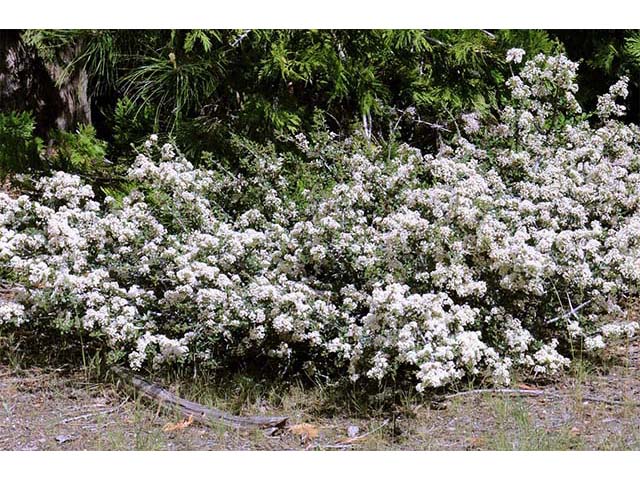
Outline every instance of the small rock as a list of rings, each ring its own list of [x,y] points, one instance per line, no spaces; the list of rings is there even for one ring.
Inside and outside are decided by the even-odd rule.
[[[73,437],[66,435],[59,435],[55,437],[55,439],[59,444],[63,444],[65,443],[73,440]]]
[[[353,438],[357,436],[358,436],[359,432],[360,431],[358,426],[352,425],[347,428],[347,434],[349,438]]]

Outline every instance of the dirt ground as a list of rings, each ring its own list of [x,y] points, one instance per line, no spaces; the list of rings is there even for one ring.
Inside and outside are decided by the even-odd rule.
[[[5,450],[332,450],[554,450],[589,449],[640,450],[640,341],[618,346],[615,362],[605,369],[580,365],[559,381],[541,387],[546,393],[537,397],[474,394],[435,404],[408,397],[395,417],[383,411],[359,412],[328,411],[326,404],[332,400],[320,389],[307,390],[297,387],[239,401],[228,391],[226,399],[208,401],[217,406],[233,408],[240,414],[288,415],[290,428],[272,435],[262,430],[247,431],[218,425],[199,425],[171,412],[166,413],[152,404],[133,398],[110,382],[91,380],[81,371],[0,365],[0,449]]]

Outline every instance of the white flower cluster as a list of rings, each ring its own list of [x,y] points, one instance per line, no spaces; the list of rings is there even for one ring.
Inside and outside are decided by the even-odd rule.
[[[18,326],[25,321],[24,314],[24,307],[21,305],[14,302],[6,302],[4,303],[0,303],[0,326],[8,324],[12,324]]]
[[[418,390],[446,385],[466,377],[486,375],[498,383],[508,383],[513,368],[526,368],[540,374],[552,374],[567,365],[567,342],[581,337],[588,348],[600,348],[609,337],[634,335],[639,325],[623,320],[624,296],[637,294],[640,277],[640,130],[610,118],[618,110],[608,104],[627,91],[624,79],[602,99],[602,122],[594,126],[575,116],[581,110],[575,99],[577,65],[564,57],[537,56],[524,64],[520,74],[509,80],[513,101],[495,120],[480,121],[480,115],[465,115],[466,131],[473,134],[473,142],[461,137],[432,156],[403,145],[394,157],[375,149],[326,156],[320,166],[330,186],[322,195],[303,194],[304,201],[295,204],[287,194],[290,182],[282,173],[282,159],[260,159],[252,178],[195,168],[174,147],[151,138],[129,171],[129,179],[139,187],[119,202],[109,198],[100,203],[78,177],[62,173],[41,180],[37,198],[0,196],[0,269],[24,286],[15,302],[0,305],[0,327],[37,326],[44,322],[66,322],[100,335],[113,350],[127,355],[131,367],[158,366],[170,361],[208,362],[213,365],[232,359],[254,360],[269,357],[288,365],[298,361],[329,374],[348,373],[352,379],[382,380],[390,375],[411,374]],[[258,196],[252,208],[237,207],[248,193]],[[512,50],[508,61],[521,62],[524,51]]]
[[[464,132],[470,135],[480,131],[481,127],[478,114],[474,112],[475,113],[468,113],[462,115],[463,126]]]
[[[508,49],[506,57],[506,61],[510,63],[514,63],[518,64],[521,63],[526,51],[520,48],[513,48],[509,50]]]

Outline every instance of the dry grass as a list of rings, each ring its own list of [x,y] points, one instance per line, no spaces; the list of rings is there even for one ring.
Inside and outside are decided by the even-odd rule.
[[[592,362],[577,357],[563,379],[537,387],[551,394],[535,397],[511,397],[481,394],[467,396],[436,404],[411,392],[401,392],[392,407],[387,398],[364,395],[356,390],[340,390],[322,385],[310,385],[301,381],[277,382],[257,376],[237,375],[224,379],[199,375],[191,379],[185,374],[155,379],[182,397],[239,415],[284,415],[290,417],[290,425],[304,425],[270,436],[261,430],[248,431],[217,425],[203,425],[187,422],[177,414],[159,410],[157,406],[127,396],[127,391],[116,387],[116,379],[101,371],[96,359],[84,354],[70,359],[62,345],[38,355],[25,352],[20,344],[31,344],[31,339],[0,338],[0,450],[336,450],[558,450],[589,449],[640,450],[640,407],[631,405],[640,402],[640,339],[617,345],[607,358]],[[619,405],[588,401],[585,397],[615,400]]]
[[[259,430],[247,431],[217,425],[204,426],[186,422],[179,415],[160,411],[156,406],[128,397],[108,377],[98,381],[90,363],[83,369],[55,369],[24,365],[24,358],[4,348],[4,363],[0,367],[0,449],[9,450],[276,450],[302,449],[325,450],[344,449],[387,450],[503,450],[640,449],[640,408],[629,405],[608,405],[583,400],[585,395],[624,401],[640,401],[640,342],[619,345],[616,355],[597,366],[577,360],[566,377],[542,388],[562,397],[507,397],[482,394],[454,399],[436,409],[423,398],[407,393],[392,410],[382,402],[360,397],[354,393],[298,383],[276,384],[240,376],[221,382],[211,378],[199,378],[190,382],[164,379],[176,393],[193,400],[238,414],[289,415],[291,425],[310,424],[303,428],[293,429],[271,437]]]

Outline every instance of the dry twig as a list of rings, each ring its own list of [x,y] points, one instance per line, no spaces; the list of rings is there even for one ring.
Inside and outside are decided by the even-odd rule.
[[[122,403],[117,406],[113,408],[96,412],[93,412],[78,416],[64,419],[58,423],[61,424],[66,424],[78,420],[82,420],[90,418],[94,416],[101,415],[105,415],[113,413],[121,409],[126,403],[129,399],[128,395],[127,397]]]
[[[480,394],[502,395],[525,396],[542,396],[559,399],[568,397],[568,395],[536,389],[477,389],[453,393],[439,397],[435,402],[440,402],[459,397],[470,396]],[[600,397],[586,396],[582,395],[580,399],[584,402],[604,403],[610,405],[640,407],[640,402],[635,401],[615,400]]]
[[[561,319],[566,318],[572,315],[574,315],[575,316],[577,312],[586,306],[591,303],[591,300],[588,300],[574,308],[572,308],[567,312],[563,314],[553,318],[547,321],[546,323],[549,324],[553,323]]]
[[[323,447],[325,448],[337,449],[344,448],[349,448],[352,444],[357,442],[363,439],[380,430],[389,424],[390,420],[386,419],[381,425],[374,429],[364,434],[354,437],[350,438],[346,438],[339,440],[336,444],[332,445],[327,445]]]

